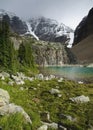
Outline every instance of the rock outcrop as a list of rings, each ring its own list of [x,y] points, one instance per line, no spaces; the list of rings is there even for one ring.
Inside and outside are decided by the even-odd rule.
[[[21,106],[16,105],[13,103],[9,103],[10,96],[9,95],[7,91],[2,89],[0,89],[0,115],[2,115],[2,116],[11,114],[20,113],[22,114],[24,119],[25,119],[26,122],[32,123],[32,122],[29,116],[28,115]]]
[[[40,65],[44,66],[49,65],[58,65],[69,64],[73,63],[72,64],[76,63],[76,59],[75,58],[70,50],[71,49],[65,49],[67,48],[66,46],[61,44],[62,43],[56,43],[58,44],[51,42],[46,42],[41,41],[37,42],[34,44],[32,46],[34,54],[34,58],[37,64]]]
[[[69,99],[73,102],[80,103],[85,103],[90,101],[89,97],[87,96],[81,95],[81,96],[71,98]]]

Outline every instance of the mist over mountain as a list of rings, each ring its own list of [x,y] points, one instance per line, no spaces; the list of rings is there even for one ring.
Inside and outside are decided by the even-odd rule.
[[[34,18],[30,20],[29,21],[30,24],[32,28],[32,31],[38,36],[40,40],[55,42],[59,42],[64,43],[68,42],[69,43],[72,41],[73,37],[72,35],[74,35],[74,31],[69,27],[63,24],[64,23],[59,23],[55,20],[43,17],[37,17],[39,18]]]
[[[43,17],[33,18],[27,21],[24,20],[14,14],[15,13],[8,12],[4,10],[0,10],[0,19],[4,18],[2,17],[7,17],[5,18],[6,20],[9,24],[12,32],[14,32],[18,34],[23,35],[31,34],[34,38],[38,40],[40,39],[40,40],[56,42],[60,42],[64,44],[67,43],[68,43],[70,47],[71,46],[73,41],[74,32],[71,28],[67,26],[62,23],[59,23],[55,20]]]

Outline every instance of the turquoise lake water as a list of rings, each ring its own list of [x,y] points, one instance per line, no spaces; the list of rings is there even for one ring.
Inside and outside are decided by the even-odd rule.
[[[51,67],[46,67],[47,74],[48,73],[49,73],[62,76],[69,79],[76,80],[81,80],[92,81],[93,83],[93,67],[80,67],[74,66],[76,67],[70,66],[59,67],[57,66],[49,66]]]

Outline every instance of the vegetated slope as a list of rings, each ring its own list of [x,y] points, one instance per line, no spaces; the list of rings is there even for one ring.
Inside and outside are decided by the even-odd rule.
[[[76,56],[79,63],[93,63],[93,35],[91,35],[89,36],[83,40],[81,41],[71,49],[72,51]]]
[[[22,76],[24,77],[24,74],[20,73],[21,78],[18,77],[18,73],[14,76],[24,81],[24,84],[18,85],[15,82],[15,80],[8,78],[4,80],[0,79],[0,88],[4,88],[3,89],[8,91],[10,95],[11,101],[12,102],[23,107],[23,109],[27,112],[31,119],[32,123],[33,124],[25,124],[27,123],[23,121],[23,119],[19,114],[15,115],[16,114],[8,116],[3,116],[5,115],[0,116],[0,126],[2,129],[11,130],[9,129],[15,130],[36,130],[45,123],[47,126],[48,124],[48,130],[52,130],[54,127],[56,130],[60,130],[62,126],[66,129],[77,130],[82,130],[82,129],[86,130],[93,127],[93,115],[92,117],[93,112],[93,84],[79,84],[75,82],[71,81],[68,81],[61,78],[56,78],[50,79],[52,78],[51,76],[42,78],[42,77],[38,75],[35,77],[30,77],[25,80]],[[75,96],[76,97],[80,96],[83,95],[81,99],[77,99],[77,101],[74,100]],[[88,96],[90,100],[87,102],[86,98],[88,98]],[[12,87],[12,85],[10,82],[14,83]],[[83,97],[87,97],[84,99]],[[6,112],[6,110],[2,112]],[[2,97],[1,100],[2,102]],[[31,128],[32,125],[32,129]]]

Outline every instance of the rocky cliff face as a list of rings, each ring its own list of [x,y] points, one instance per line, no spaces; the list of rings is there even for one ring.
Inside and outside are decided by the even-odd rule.
[[[68,48],[64,45],[60,44],[62,43],[57,43],[57,44],[53,42],[38,41],[34,39],[31,42],[31,44],[33,52],[34,59],[36,64],[41,65],[39,66],[55,65],[71,64],[75,64],[76,63],[76,59],[72,53],[69,48]],[[15,49],[18,50],[20,45],[20,44],[24,43],[24,39],[27,43],[27,40],[29,40],[29,37],[28,39],[26,35],[25,37],[19,37],[21,38],[13,37],[11,38],[14,44]]]
[[[75,32],[74,36],[75,34],[74,39],[74,44],[72,45],[75,45],[79,43],[79,42],[87,37],[92,34],[93,34],[93,7],[89,12],[87,16],[83,18],[84,19],[80,22],[75,31]]]
[[[44,42],[40,41],[40,42],[33,44],[33,46],[34,58],[37,64],[44,66],[49,65],[58,65],[69,64],[74,63],[72,64],[76,63],[76,60],[74,56],[73,58],[73,55],[70,50],[71,49],[65,49],[68,48],[60,43],[57,44],[52,42]]]

